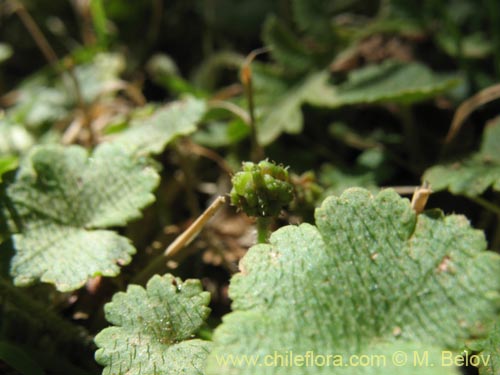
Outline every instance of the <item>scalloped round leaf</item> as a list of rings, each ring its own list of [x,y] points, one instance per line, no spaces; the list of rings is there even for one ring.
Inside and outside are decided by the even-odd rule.
[[[106,319],[115,326],[103,329],[94,339],[99,348],[95,355],[96,361],[104,366],[103,375],[134,375],[145,374],[168,375],[203,375],[204,362],[210,349],[210,342],[192,338],[204,322],[210,311],[208,305],[210,297],[208,292],[203,292],[198,280],[188,280],[184,282],[168,274],[163,276],[153,276],[147,284],[146,289],[136,285],[130,285],[125,292],[116,293],[111,302],[105,305]]]
[[[268,244],[254,246],[241,261],[241,272],[232,278],[229,294],[233,301],[233,312],[226,316],[214,334],[214,349],[209,357],[207,374],[255,374],[255,367],[221,366],[218,360],[221,356],[272,355],[276,352],[292,351],[297,354],[305,353],[350,355],[369,352],[374,342],[393,342],[397,345],[416,343],[435,348],[459,348],[467,338],[483,333],[484,327],[495,315],[500,298],[500,255],[487,251],[483,233],[472,228],[463,216],[454,215],[445,217],[439,212],[429,212],[416,216],[409,202],[390,189],[373,196],[364,188],[347,189],[340,197],[329,197],[316,212],[316,225],[287,226],[273,233]],[[294,374],[314,374],[331,373],[331,368],[317,366],[299,369]],[[280,367],[259,367],[259,374],[282,374]],[[428,369],[412,367],[407,373],[427,373]],[[375,369],[372,373],[385,374],[385,369]]]
[[[128,240],[111,231],[95,229],[126,224],[130,220],[140,217],[142,208],[154,201],[153,191],[159,182],[159,174],[145,161],[133,157],[117,146],[103,143],[89,156],[86,150],[78,146],[40,146],[33,149],[21,166],[14,182],[6,190],[21,224],[20,233],[13,236],[16,253],[11,262],[11,273],[17,285],[26,285],[38,280],[54,283],[60,291],[73,290],[83,285],[89,277],[98,275],[113,276],[119,273],[119,265],[128,264],[135,250]]]
[[[460,194],[470,196],[476,196],[481,194],[491,186],[495,191],[500,191],[500,117],[489,123],[484,132],[480,151],[465,159],[446,164],[433,166],[427,170],[422,178],[423,181],[427,181],[434,191],[438,191],[447,189],[454,194]]]
[[[151,117],[140,124],[136,123],[116,137],[113,142],[123,146],[132,152],[140,154],[157,154],[162,152],[169,142],[178,136],[187,135],[195,131],[199,123],[207,110],[205,101],[189,97],[187,99],[171,103],[157,110]]]

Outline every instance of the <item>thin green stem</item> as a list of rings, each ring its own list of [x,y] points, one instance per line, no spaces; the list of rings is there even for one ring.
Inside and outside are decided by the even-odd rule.
[[[272,218],[266,217],[258,217],[257,220],[256,224],[257,228],[257,239],[258,243],[267,243],[270,235],[270,227],[272,223]]]
[[[255,113],[254,97],[251,64],[254,58],[260,54],[268,52],[268,48],[260,48],[262,49],[255,50],[250,53],[243,64],[241,72],[241,81],[244,87],[244,90],[248,104],[248,109],[251,133],[251,161],[257,162],[264,159],[264,151],[258,142]]]
[[[476,203],[480,205],[486,209],[494,213],[498,216],[500,217],[500,208],[497,204],[492,203],[485,199],[479,196],[466,196],[467,198]]]
[[[420,150],[419,139],[417,129],[410,104],[409,106],[404,104],[400,106],[400,117],[402,124],[405,138],[405,142],[410,156],[411,164],[418,166],[421,159],[420,154]]]

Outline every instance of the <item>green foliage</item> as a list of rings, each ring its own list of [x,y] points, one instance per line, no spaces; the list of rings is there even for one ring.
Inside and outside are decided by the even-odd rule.
[[[235,174],[232,178],[233,187],[230,194],[232,204],[250,216],[258,216],[262,217],[273,216],[277,216],[283,207],[289,204],[293,198],[293,187],[290,183],[288,172],[286,168],[265,160],[255,164],[251,162],[243,162],[242,171]]]
[[[455,194],[460,194],[470,196],[476,196],[482,194],[485,190],[491,186],[495,191],[500,191],[500,117],[488,124],[484,132],[481,147],[479,151],[466,158],[446,164],[433,166],[425,172],[423,179],[429,182],[433,190],[437,191],[446,189]]]
[[[192,98],[186,100],[175,102],[157,110],[151,117],[145,121],[137,121],[124,131],[117,136],[114,143],[124,147],[130,152],[143,155],[146,154],[157,154],[162,152],[168,143],[177,137],[183,135],[187,135],[195,131],[198,124],[206,111],[206,105],[204,101]]]
[[[373,192],[377,191],[379,186],[391,173],[390,168],[386,165],[387,157],[382,151],[375,149],[370,149],[360,154],[356,160],[356,164],[348,168],[326,164],[321,169],[320,176],[320,180],[322,184],[326,189],[323,195],[325,197],[332,195],[339,195],[345,190],[350,187],[356,186],[365,188]]]
[[[210,342],[192,338],[203,323],[210,311],[207,306],[210,294],[202,291],[200,283],[196,280],[183,281],[168,274],[164,276],[154,276],[148,283],[145,289],[136,285],[130,285],[125,292],[114,294],[112,302],[105,305],[106,319],[115,326],[104,329],[96,336],[95,341],[99,348],[96,353],[96,360],[105,367],[102,375],[123,374],[137,375],[141,374],[180,375],[203,374],[204,361],[210,348]]]
[[[333,107],[365,103],[390,102],[408,104],[428,99],[448,90],[460,82],[457,78],[434,73],[426,67],[417,63],[404,64],[392,61],[387,61],[379,65],[365,67],[351,72],[346,82],[336,86],[328,86],[325,81],[324,86],[316,86],[320,90],[310,94],[308,101],[314,105]]]
[[[266,45],[270,47],[274,58],[289,69],[295,72],[304,73],[314,62],[311,55],[284,24],[275,17],[269,17],[266,21],[263,31],[263,39]]]
[[[480,367],[479,373],[482,375],[489,375],[498,374],[500,369],[500,331],[498,327],[495,327],[491,332],[490,336],[486,339],[479,343],[474,349],[479,349],[475,352],[479,352],[483,357],[488,359],[488,363],[486,364],[483,363]],[[469,354],[473,351],[469,350]]]
[[[215,347],[208,360],[208,374],[254,374],[256,368],[220,366],[216,358],[225,355],[273,355],[274,351],[282,351],[349,354],[371,352],[375,343],[409,346],[419,342],[433,348],[459,349],[465,340],[484,330],[484,324],[495,317],[500,295],[500,282],[496,276],[500,270],[500,256],[486,250],[484,234],[471,228],[464,216],[454,215],[445,217],[441,212],[431,212],[417,216],[407,200],[400,198],[394,191],[386,190],[373,197],[365,190],[352,188],[338,197],[328,198],[316,212],[316,227],[309,224],[285,227],[272,234],[269,245],[259,245],[252,248],[241,263],[241,273],[232,278],[230,290],[234,312],[225,317],[224,322],[215,332]],[[278,374],[282,370],[275,366],[258,368],[261,374]],[[410,366],[405,369],[406,373],[427,373],[428,369]],[[307,368],[307,374],[330,372],[327,367]]]
[[[34,143],[33,137],[24,127],[20,125],[12,124],[8,121],[0,119],[0,155],[4,156],[10,154],[19,154],[24,152],[28,150]]]
[[[350,73],[346,82],[338,85],[329,84],[329,75],[326,71],[311,73],[303,80],[290,87],[286,86],[281,87],[263,77],[263,92],[266,98],[273,95],[276,99],[270,101],[269,108],[263,107],[263,116],[259,126],[259,142],[265,145],[270,143],[278,137],[282,131],[294,134],[303,130],[303,117],[301,111],[301,106],[306,103],[316,106],[334,108],[350,105],[369,104],[384,102],[391,102],[403,104],[410,104],[428,99],[448,90],[459,83],[458,78],[433,73],[426,67],[416,63],[404,64],[390,61],[379,65],[368,66]]]
[[[500,3],[496,0],[423,1],[313,0],[124,1],[6,0],[0,9],[0,270],[0,372],[90,375],[221,374],[458,374],[461,368],[441,366],[442,350],[460,356],[464,348],[492,359],[478,367],[483,374],[498,373],[500,262],[496,251],[500,250],[499,202],[500,124],[497,105],[500,70]],[[284,355],[295,355],[380,356],[388,363],[357,366],[242,366],[240,355]],[[469,112],[452,146],[442,141],[456,111],[463,102]],[[441,191],[426,202],[398,197],[413,193],[419,181],[429,181],[433,191]],[[398,351],[414,357],[401,367],[392,361]],[[447,192],[470,198],[465,205]],[[222,204],[229,190],[232,206]],[[255,163],[241,163],[257,157],[266,161]]]
[[[0,184],[2,181],[2,175],[7,172],[16,169],[18,165],[18,161],[17,157],[13,156],[2,156],[4,157],[0,157]]]
[[[78,65],[73,72],[76,83],[68,73],[56,78],[42,73],[33,75],[23,82],[19,89],[19,96],[15,106],[9,109],[5,120],[35,129],[52,122],[60,121],[69,115],[71,109],[78,105],[80,99],[86,104],[90,104],[102,96],[108,96],[117,91],[112,87],[118,81],[118,77],[124,68],[124,61],[122,55],[109,53],[96,54],[92,62]]]
[[[302,104],[313,95],[321,90],[324,84],[323,79],[326,73],[317,73],[308,75],[305,79],[290,85],[282,81],[278,78],[270,77],[268,73],[264,71],[261,77],[256,77],[256,91],[258,103],[267,103],[258,107],[261,112],[258,123],[258,142],[264,145],[270,144],[273,141],[283,132],[294,134],[302,132],[303,127],[303,116],[301,110]]]
[[[98,275],[113,276],[119,274],[119,266],[129,263],[135,250],[128,240],[114,232],[102,228],[121,225],[140,216],[140,209],[152,202],[154,198],[151,192],[158,184],[158,176],[155,170],[145,162],[130,156],[117,146],[104,144],[96,149],[91,156],[82,147],[41,146],[34,149],[22,164],[15,181],[6,191],[16,211],[16,216],[20,222],[19,233],[13,236],[16,253],[11,264],[11,273],[17,285],[27,285],[39,280],[55,284],[60,291],[76,290],[91,277]]]

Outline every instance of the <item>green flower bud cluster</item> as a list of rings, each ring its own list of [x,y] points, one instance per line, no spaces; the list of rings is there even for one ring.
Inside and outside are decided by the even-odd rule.
[[[236,206],[250,216],[258,216],[262,217],[277,216],[283,207],[287,205],[292,201],[294,189],[292,184],[289,181],[289,177],[287,169],[265,160],[257,164],[250,162],[244,162],[242,170],[234,175],[232,179],[233,187],[230,194],[232,204]]]

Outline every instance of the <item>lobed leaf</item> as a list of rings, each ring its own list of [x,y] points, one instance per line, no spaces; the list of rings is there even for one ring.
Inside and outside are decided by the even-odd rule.
[[[147,284],[146,289],[136,285],[130,285],[125,292],[116,293],[111,302],[105,305],[106,319],[115,326],[106,328],[95,337],[95,342],[99,348],[95,355],[96,360],[105,367],[102,375],[135,375],[144,374],[167,375],[188,375],[203,374],[203,364],[210,348],[210,342],[193,338],[196,331],[200,328],[210,311],[208,307],[209,293],[203,291],[198,280],[183,281],[168,274],[163,276],[153,276]]]
[[[480,151],[464,159],[446,164],[437,165],[430,168],[426,171],[422,179],[429,182],[434,191],[438,191],[447,189],[454,194],[461,194],[469,196],[476,196],[481,194],[490,187],[497,191],[500,191],[500,117],[488,124],[484,132]]]
[[[147,163],[132,157],[116,145],[102,144],[89,156],[84,148],[77,146],[65,147],[59,146],[41,146],[34,148],[21,166],[14,183],[8,187],[7,192],[21,223],[20,233],[13,236],[16,253],[11,262],[11,274],[16,285],[28,285],[37,280],[53,283],[61,291],[73,290],[83,285],[87,279],[95,275],[114,276],[119,273],[119,266],[129,263],[135,250],[128,240],[114,232],[101,229],[106,227],[124,225],[130,220],[141,216],[140,210],[155,199],[151,192],[158,184],[159,176]]]
[[[348,105],[369,104],[388,102],[407,104],[429,99],[452,88],[459,82],[458,78],[434,73],[423,65],[416,63],[404,64],[392,61],[388,61],[382,64],[369,66],[351,72],[346,82],[338,85],[329,84],[330,73],[326,71],[317,71],[310,74],[290,87],[277,84],[275,79],[262,84],[264,91],[269,90],[267,106],[260,106],[262,119],[258,123],[258,132],[259,142],[264,145],[269,144],[283,132],[294,134],[299,133],[303,127],[303,116],[301,110],[301,106],[306,103],[314,106],[336,108]]]
[[[309,51],[303,46],[295,35],[288,29],[284,23],[274,16],[271,16],[267,18],[263,28],[263,39],[266,45],[270,47],[272,55],[279,63],[296,72],[303,72],[314,66],[314,60]]]
[[[418,63],[402,63],[390,60],[377,65],[370,65],[351,72],[346,82],[336,86],[332,86],[327,83],[328,76],[323,76],[323,86],[318,85],[319,90],[310,94],[307,101],[313,105],[329,107],[337,107],[356,104],[369,104],[383,102],[393,102],[406,104],[426,100],[444,92],[455,86],[460,81],[455,77],[435,73],[425,66]]]
[[[301,107],[309,96],[311,92],[317,92],[323,88],[325,73],[321,72],[316,72],[311,74],[304,79],[295,83],[292,87],[288,87],[283,83],[281,86],[279,79],[269,80],[262,84],[262,90],[266,93],[262,95],[261,103],[268,103],[260,105],[261,115],[261,119],[257,123],[258,132],[257,133],[259,143],[263,145],[269,144],[273,141],[283,132],[294,134],[301,133],[303,126],[303,116],[301,111]],[[265,76],[261,79],[263,80],[269,76]]]
[[[190,134],[196,130],[197,125],[206,112],[206,105],[204,101],[193,98],[189,98],[182,101],[178,101],[165,106],[157,111],[152,117],[140,124],[134,124],[117,137],[113,142],[126,148],[131,152],[141,154],[157,154],[162,152],[168,143],[178,136]]]
[[[453,215],[445,217],[439,212],[428,212],[417,216],[411,208],[409,201],[400,197],[393,190],[385,190],[374,196],[364,189],[354,188],[346,191],[339,197],[328,198],[316,212],[316,225],[286,226],[271,235],[270,244],[254,246],[241,261],[241,272],[232,278],[229,294],[233,301],[233,312],[226,316],[214,334],[214,349],[209,356],[207,374],[255,374],[255,367],[235,364],[221,365],[220,356],[268,355],[290,351],[299,355],[311,351],[318,355],[337,354],[348,356],[354,354],[369,354],[380,347],[393,348],[401,346],[409,350],[425,347],[438,350],[445,348],[458,349],[470,336],[483,334],[485,324],[495,316],[500,296],[500,282],[497,276],[500,271],[500,255],[487,251],[483,232],[471,228],[464,216]],[[312,374],[331,373],[332,367],[294,367],[294,374]],[[412,365],[389,373],[429,373],[429,369]],[[283,374],[279,366],[259,366],[259,374]],[[385,374],[386,368],[372,368],[368,373]],[[440,368],[441,372],[458,373],[453,369]],[[349,372],[349,368],[342,367],[334,370]]]

